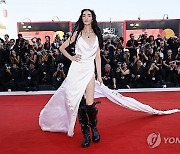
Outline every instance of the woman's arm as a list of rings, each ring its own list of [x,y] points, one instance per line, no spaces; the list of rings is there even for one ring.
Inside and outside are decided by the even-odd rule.
[[[100,52],[100,48],[98,48],[97,53],[95,58],[97,73],[97,79],[101,84],[102,82],[101,69],[101,59]]]
[[[66,47],[70,46],[68,45],[74,42],[77,34],[76,31],[71,38],[70,40],[70,36],[60,47],[60,51],[64,54],[63,55],[72,61],[79,61],[81,59],[81,55],[78,55],[78,54],[74,56],[72,56],[66,51]]]

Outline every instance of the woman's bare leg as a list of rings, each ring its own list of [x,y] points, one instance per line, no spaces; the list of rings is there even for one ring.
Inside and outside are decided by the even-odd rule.
[[[92,105],[94,101],[94,94],[95,82],[95,78],[93,75],[93,77],[88,84],[86,90],[86,104],[88,105]]]

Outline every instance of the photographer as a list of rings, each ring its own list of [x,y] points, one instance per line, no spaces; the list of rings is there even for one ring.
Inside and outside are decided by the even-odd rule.
[[[3,48],[3,44],[1,42],[0,45],[0,91],[3,91],[3,80],[2,82],[3,78],[4,71],[5,61],[5,55],[4,57],[5,53],[5,52]]]
[[[59,49],[53,49],[53,52],[49,53],[52,58],[54,66],[52,67],[56,68],[57,67],[59,63],[63,63],[64,67],[64,71],[67,72],[68,70],[68,69],[65,64],[65,58],[63,54],[61,53],[60,53]]]
[[[116,85],[116,80],[115,75],[113,69],[110,68],[112,67],[108,64],[107,63],[102,71],[102,75],[103,83],[110,88],[116,89],[117,88]]]
[[[123,61],[123,57],[124,53],[122,49],[117,49],[115,53],[115,58],[114,56],[115,62],[116,66],[118,62],[122,62]]]
[[[4,67],[5,63],[5,51],[3,47],[3,45],[4,44],[0,43],[0,69],[2,69]]]
[[[108,59],[110,60],[109,63],[112,69],[115,70],[116,68],[116,61],[115,57],[116,51],[116,47],[114,45],[110,45],[108,49]]]
[[[22,48],[24,44],[25,39],[23,38],[22,34],[18,34],[18,39],[16,39],[16,42],[14,48],[17,54],[20,54]]]
[[[138,36],[140,37],[137,39],[139,43],[139,40],[142,46],[142,44],[146,44],[146,43],[151,41],[149,40],[147,32],[144,32],[144,34]]]
[[[18,67],[19,65],[20,67],[20,56],[18,55],[17,54],[14,49],[13,51],[12,49],[10,56],[10,63],[12,64],[16,63]]]
[[[136,64],[134,65],[131,71],[132,83],[134,88],[142,88],[146,87],[146,82],[145,78],[146,74],[146,70],[143,66],[141,60],[137,60]]]
[[[130,55],[130,61],[133,62],[134,57],[133,59],[134,56],[137,57],[138,41],[134,39],[134,34],[131,33],[130,36],[130,40],[128,40],[126,44],[126,48],[129,49]]]
[[[101,50],[101,67],[104,68],[104,66],[110,62],[110,60],[108,56],[108,51],[106,50]]]
[[[145,52],[145,50],[146,52],[145,47],[140,47],[138,55],[138,59],[141,60],[141,61],[144,67],[145,65],[146,67],[147,61],[148,63],[148,58]]]
[[[162,79],[159,71],[159,67],[157,66],[155,62],[152,62],[148,70],[147,79],[148,82],[147,83],[149,88],[161,88],[162,86]]]
[[[52,49],[58,48],[57,49],[61,46],[62,42],[60,38],[59,34],[56,34],[56,35],[52,44],[51,43]]]
[[[163,59],[165,57],[167,57],[167,51],[168,49],[163,40],[159,42],[159,47],[158,45],[157,51],[159,51],[160,55],[162,58]]]
[[[39,88],[38,89],[39,80],[39,76],[38,72],[35,67],[35,64],[34,63],[30,63],[29,68],[27,67],[23,69],[23,75],[26,86],[26,91],[33,90],[38,90]]]
[[[167,56],[163,59],[163,67],[165,74],[165,78],[166,76],[165,81],[172,82],[174,77],[174,72],[176,65],[175,61],[172,55],[172,50],[169,49],[167,52]]]
[[[144,47],[144,51],[145,55],[144,54],[146,61],[146,65],[148,68],[155,59],[155,54],[153,53],[155,53],[152,47],[151,47],[149,43],[146,43]]]
[[[161,38],[161,34],[158,34],[156,39],[155,40],[155,44],[157,48],[160,47],[160,42],[163,42],[164,43],[163,39]]]
[[[25,40],[20,53],[20,56],[22,63],[27,63],[27,61],[26,60],[30,53],[31,45],[30,46],[29,41]]]
[[[50,37],[51,36],[45,36],[45,41],[44,45],[43,45],[45,50],[51,50]]]
[[[170,37],[167,42],[168,46],[168,48],[172,50],[172,56],[175,57],[177,55],[179,46],[180,44],[178,41],[178,37],[176,36],[172,37]]]
[[[5,40],[3,44],[5,50],[9,50],[10,46],[9,48],[9,35],[7,34],[4,35],[4,40]]]
[[[178,62],[177,65],[176,69],[177,75],[176,73],[177,78],[177,82],[176,87],[179,87],[180,85],[180,62]]]
[[[11,89],[13,91],[15,91],[22,90],[20,86],[21,78],[22,77],[22,73],[21,69],[17,66],[17,63],[13,63],[12,66],[13,67],[6,66],[6,78],[7,76],[10,80],[6,83],[6,90]]]
[[[37,38],[36,41],[35,45],[34,43],[34,48],[37,52],[42,50],[43,48],[43,44],[41,42],[41,38]]]
[[[59,87],[62,83],[66,77],[66,76],[63,69],[64,67],[65,66],[61,63],[59,63],[56,70],[53,74],[52,83],[53,81],[53,86],[55,89],[59,88]]]
[[[27,54],[26,57],[26,62],[28,65],[32,63],[34,63],[36,67],[38,66],[37,61],[37,54],[33,48],[30,49],[30,54]]]
[[[130,67],[134,66],[133,65],[136,61],[136,57],[133,58],[133,61],[130,61],[130,53],[128,49],[124,49],[122,53],[122,60],[120,60],[118,61],[124,63],[124,62]]]
[[[38,57],[39,75],[39,80],[40,84],[51,84],[51,64],[49,60],[49,54],[44,50],[40,51],[37,52]]]
[[[118,87],[119,88],[128,88],[129,90],[130,86],[130,70],[129,70],[126,62],[125,61],[122,65],[120,62],[117,64],[118,66],[116,70],[116,79]]]

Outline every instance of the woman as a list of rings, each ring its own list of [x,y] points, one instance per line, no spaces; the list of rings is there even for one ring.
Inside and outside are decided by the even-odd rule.
[[[37,65],[37,55],[34,49],[30,49],[30,55],[28,56],[26,56],[26,63],[28,64],[32,63],[36,65]]]
[[[59,132],[66,132],[69,136],[73,136],[74,132],[73,132],[77,114],[81,115],[79,119],[84,137],[82,144],[83,148],[89,146],[90,142],[89,128],[88,125],[90,124],[93,136],[92,138],[93,142],[99,142],[100,138],[96,125],[97,125],[97,109],[94,102],[94,91],[100,95],[98,96],[103,96],[107,97],[112,101],[117,104],[131,109],[136,111],[140,111],[147,112],[151,114],[168,114],[176,112],[179,112],[179,110],[162,111],[156,110],[147,105],[145,105],[131,98],[125,97],[109,89],[102,84],[101,71],[101,67],[100,50],[103,44],[102,38],[99,27],[97,26],[96,15],[92,10],[88,9],[82,10],[79,18],[72,33],[72,37],[65,41],[60,48],[60,51],[68,58],[72,61],[68,74],[66,78],[62,84],[49,101],[43,109],[40,114],[39,121],[40,126],[43,131]],[[74,41],[76,45],[75,50],[76,56],[71,56],[65,49],[69,44],[73,43]],[[82,98],[85,91],[86,95],[86,109],[78,113],[79,104],[85,102]],[[95,72],[94,59],[96,63],[97,75],[97,79],[100,84],[96,83],[95,80],[94,70]],[[87,114],[83,112],[87,110]]]
[[[10,60],[11,64],[15,64],[13,63],[17,64],[18,67],[20,64],[20,56],[16,54],[18,53],[14,52],[16,51],[14,50],[13,49],[10,55]]]
[[[97,71],[97,79],[100,83],[102,82],[101,73],[101,68],[100,49],[103,45],[101,44],[103,43],[101,33],[99,28],[97,24],[96,17],[95,13],[91,9],[86,9],[82,10],[80,18],[76,24],[71,38],[64,42],[64,44],[60,48],[61,52],[68,58],[72,61],[71,66],[69,70],[67,79],[68,83],[66,86],[69,90],[70,89],[74,88],[74,92],[72,96],[72,91],[67,92],[67,97],[69,94],[69,103],[73,102],[77,97],[76,109],[78,109],[80,101],[85,91],[86,91],[86,105],[87,114],[83,114],[84,112],[83,107],[80,107],[78,115],[81,126],[82,131],[84,138],[82,143],[82,147],[88,147],[90,142],[90,138],[89,125],[90,125],[92,132],[93,136],[92,137],[92,141],[96,143],[101,139],[96,126],[97,124],[97,109],[93,103],[94,101],[95,76],[94,73],[94,59],[95,59]],[[76,56],[72,56],[64,49],[70,44],[74,42],[76,42]],[[73,78],[76,73],[76,79]],[[78,86],[81,89],[76,90]]]
[[[72,33],[72,36],[61,45],[60,50],[66,57],[72,61],[67,77],[65,81],[60,88],[61,89],[66,82],[65,91],[65,102],[67,113],[66,117],[66,121],[69,120],[66,130],[61,131],[67,131],[69,136],[73,136],[73,131],[76,118],[80,102],[83,96],[84,92],[86,93],[86,102],[87,116],[79,111],[79,119],[81,126],[84,138],[83,143],[82,141],[82,146],[85,147],[89,146],[90,140],[89,124],[91,128],[93,135],[92,140],[95,142],[99,142],[100,138],[96,125],[97,125],[97,108],[95,107],[94,100],[95,74],[94,76],[95,69],[94,64],[94,59],[95,59],[97,71],[97,80],[102,84],[101,72],[101,68],[100,49],[103,45],[103,42],[100,30],[97,24],[95,12],[89,9],[85,9],[81,11],[81,15],[78,20]],[[74,42],[76,42],[76,50],[75,48],[76,55],[72,56],[66,51],[66,47],[67,47]],[[50,102],[54,98],[51,98]],[[81,115],[85,115],[82,117]],[[89,119],[89,121],[86,120]],[[41,126],[41,120],[40,123]]]

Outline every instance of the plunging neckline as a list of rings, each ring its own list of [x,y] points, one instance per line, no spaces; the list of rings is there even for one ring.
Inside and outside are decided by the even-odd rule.
[[[81,37],[82,39],[89,47],[89,48],[93,48],[95,44],[97,37],[96,35],[95,38],[95,39],[92,45],[92,47],[85,41],[81,35],[80,39]]]

